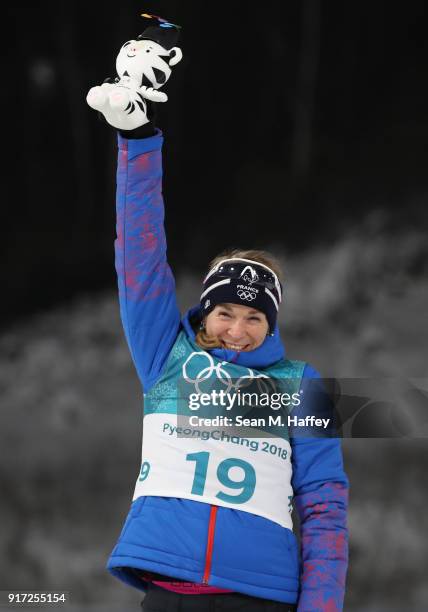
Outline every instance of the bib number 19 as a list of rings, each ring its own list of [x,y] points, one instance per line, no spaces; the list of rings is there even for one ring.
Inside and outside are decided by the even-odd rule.
[[[256,474],[252,465],[246,461],[236,458],[231,458],[221,461],[217,468],[217,477],[220,483],[226,488],[240,490],[240,493],[233,495],[220,491],[215,496],[224,502],[240,504],[247,502],[252,496],[254,492],[256,483]],[[210,453],[205,451],[203,452],[193,453],[186,455],[186,461],[196,461],[195,471],[191,493],[195,495],[203,495],[205,487]],[[231,468],[241,468],[244,477],[239,480],[232,480],[229,475]]]

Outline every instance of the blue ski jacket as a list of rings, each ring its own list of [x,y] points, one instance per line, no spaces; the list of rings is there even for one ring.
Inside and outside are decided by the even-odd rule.
[[[109,558],[107,567],[112,574],[137,589],[145,590],[147,585],[138,570],[145,570],[184,580],[229,589],[249,595],[298,605],[298,612],[330,612],[342,610],[348,557],[348,538],[346,524],[348,481],[344,472],[340,442],[338,438],[297,438],[290,438],[294,503],[300,521],[300,548],[293,531],[265,517],[236,509],[175,497],[150,495],[134,498],[120,537]],[[153,137],[133,141],[118,136],[119,147],[117,179],[117,236],[115,247],[121,317],[129,349],[146,395],[161,377],[179,332],[194,342],[195,335],[190,322],[196,310],[191,310],[181,321],[176,299],[174,278],[167,262],[162,189],[162,133],[158,131]],[[277,329],[258,349],[240,354],[221,348],[209,351],[215,358],[262,370],[284,358],[284,349]],[[320,375],[307,363],[303,370],[302,387]]]

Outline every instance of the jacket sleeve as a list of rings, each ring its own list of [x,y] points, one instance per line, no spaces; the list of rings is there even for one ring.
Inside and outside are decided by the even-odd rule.
[[[300,521],[301,545],[301,590],[298,603],[298,612],[337,612],[343,609],[348,556],[347,510],[348,496],[348,480],[344,471],[340,440],[330,431],[326,437],[298,436],[291,438],[292,452],[294,502]],[[310,379],[320,378],[318,373],[310,366],[306,366],[302,386],[307,394]],[[311,407],[306,407],[305,412],[313,412]]]
[[[116,208],[117,216],[115,250],[115,262],[117,274],[121,317],[126,337],[135,366],[145,392],[153,385],[161,371],[177,335],[180,322],[180,315],[176,300],[174,279],[166,258],[166,241],[164,229],[164,209],[162,191],[162,164],[161,151],[163,138],[158,130],[156,135],[148,138],[131,140],[118,135],[118,159]]]

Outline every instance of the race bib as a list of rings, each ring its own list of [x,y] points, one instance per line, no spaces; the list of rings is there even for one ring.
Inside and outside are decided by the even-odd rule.
[[[267,438],[260,430],[260,437],[253,437],[258,433],[252,428],[252,437],[247,437],[227,427],[187,427],[181,422],[177,427],[177,416],[163,412],[147,414],[144,419],[141,469],[137,480],[133,499],[143,496],[159,496],[183,498],[241,510],[267,518],[287,528],[292,529],[291,517],[293,493],[291,485],[291,448],[287,438]]]

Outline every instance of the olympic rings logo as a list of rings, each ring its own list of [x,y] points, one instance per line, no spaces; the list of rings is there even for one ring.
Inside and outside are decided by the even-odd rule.
[[[259,392],[268,393],[276,389],[274,383],[267,375],[259,374],[255,374],[253,370],[249,368],[244,368],[249,372],[238,379],[233,379],[230,373],[226,368],[228,362],[224,361],[215,364],[211,355],[203,351],[191,353],[182,366],[183,377],[186,382],[193,384],[196,391],[201,394],[200,384],[210,379],[214,376],[224,385],[226,393],[247,387],[256,382]],[[192,360],[198,356],[202,357],[208,364],[197,373],[195,378],[191,378],[189,370]]]
[[[237,293],[238,297],[243,300],[252,301],[256,299],[257,295],[256,293],[251,293],[251,292],[240,289]]]

